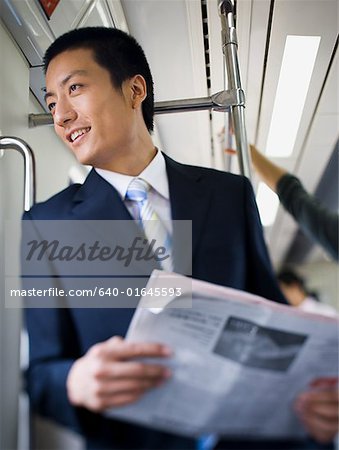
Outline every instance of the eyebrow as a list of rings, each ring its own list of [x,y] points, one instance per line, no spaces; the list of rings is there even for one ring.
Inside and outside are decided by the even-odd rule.
[[[78,69],[71,72],[60,82],[60,86],[62,87],[66,85],[69,80],[73,77],[77,75],[86,75],[89,73],[85,70]],[[54,93],[52,92],[47,92],[44,96],[44,98],[45,102],[46,102],[48,98],[54,95]]]

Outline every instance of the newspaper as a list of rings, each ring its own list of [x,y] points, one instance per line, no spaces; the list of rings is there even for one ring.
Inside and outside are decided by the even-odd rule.
[[[165,362],[174,375],[165,384],[148,392],[136,403],[107,411],[109,416],[151,427],[157,429],[193,437],[208,433],[214,433],[230,437],[293,438],[303,437],[305,433],[293,410],[293,404],[297,395],[308,388],[314,380],[338,376],[338,319],[303,312],[289,306],[281,305],[248,293],[191,279],[189,289],[187,283],[181,297],[163,299],[162,309],[149,307],[149,297],[142,298],[131,323],[127,337],[131,341],[163,342],[173,349],[173,356]],[[169,284],[173,275],[154,270],[147,286],[148,293]],[[192,295],[191,307],[182,308],[180,303]],[[182,276],[176,275],[176,283]]]

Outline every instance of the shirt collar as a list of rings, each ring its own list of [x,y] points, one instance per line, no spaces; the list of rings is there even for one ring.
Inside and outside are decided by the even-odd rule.
[[[155,156],[149,164],[137,177],[141,178],[151,185],[152,188],[169,201],[169,191],[165,160],[163,155],[158,149]],[[124,200],[129,184],[135,177],[103,169],[95,168],[96,172],[116,189],[120,195]]]
[[[142,171],[138,177],[141,178],[150,184],[153,189],[168,200],[169,198],[169,194],[168,179],[167,175],[165,159],[162,153],[157,149],[157,153],[153,159],[147,167]]]

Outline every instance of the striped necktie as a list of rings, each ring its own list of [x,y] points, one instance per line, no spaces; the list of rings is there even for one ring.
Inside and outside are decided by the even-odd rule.
[[[148,199],[148,193],[150,186],[147,182],[139,178],[134,178],[129,185],[126,194],[125,199],[131,201],[133,206],[134,217],[142,228],[149,242],[155,241],[155,245],[154,248],[165,247],[166,250],[165,255],[170,255],[170,257],[163,260],[160,263],[163,269],[167,271],[172,271],[173,267],[171,255],[171,237],[154,209]]]
[[[131,182],[128,187],[126,194],[125,199],[133,202],[133,216],[142,228],[149,242],[155,239],[156,241],[156,248],[162,246],[166,248],[166,254],[170,254],[171,248],[171,237],[152,206],[148,199],[148,193],[150,186],[147,182],[139,178],[135,178]],[[197,450],[212,450],[218,438],[214,435],[204,435],[199,438],[197,442]],[[162,261],[161,262],[162,268],[168,271],[173,271],[172,257]]]

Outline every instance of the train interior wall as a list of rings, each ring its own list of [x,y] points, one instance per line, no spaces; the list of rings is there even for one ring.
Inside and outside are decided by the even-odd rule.
[[[37,183],[37,201],[42,201],[67,186],[69,169],[74,165],[75,160],[59,142],[52,127],[28,128],[28,112],[42,112],[34,98],[29,93],[29,65],[2,25],[0,23],[0,52],[2,59],[0,85],[0,125],[1,135],[19,137],[27,141],[34,151],[36,159]],[[21,310],[5,306],[4,288],[5,284],[5,266],[0,264],[1,288],[0,340],[0,359],[1,363],[0,380],[0,450],[12,450],[17,448],[24,450],[28,447],[27,418],[25,404],[18,405],[21,380],[19,368],[20,336],[22,317]],[[6,237],[5,226],[12,221],[19,223],[23,210],[23,159],[18,152],[7,150],[0,160],[0,208],[1,212],[0,231],[0,245],[1,255],[4,255]],[[81,442],[69,433],[61,433],[51,424],[38,420],[34,420],[33,427],[34,448],[71,448],[75,450],[82,448]],[[19,249],[10,249],[15,253]]]

